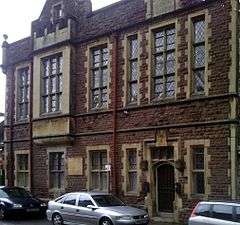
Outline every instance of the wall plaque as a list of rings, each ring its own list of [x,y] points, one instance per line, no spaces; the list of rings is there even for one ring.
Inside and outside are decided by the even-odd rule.
[[[71,176],[79,176],[83,175],[83,159],[82,157],[79,157],[75,158],[68,158],[68,175]]]

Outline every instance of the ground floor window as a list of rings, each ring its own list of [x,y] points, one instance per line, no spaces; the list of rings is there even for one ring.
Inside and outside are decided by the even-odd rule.
[[[103,191],[107,191],[108,187],[108,173],[104,166],[108,164],[107,155],[107,151],[103,150],[104,151],[91,151],[90,154],[90,166],[91,164],[90,171],[90,189],[93,190]]]
[[[65,169],[64,162],[64,153],[62,152],[53,152],[49,153],[49,166],[50,178],[49,176],[50,188],[53,189],[60,189],[64,188],[64,174]]]
[[[126,159],[127,167],[126,165],[127,172],[126,176],[127,182],[127,192],[136,193],[137,191],[137,149],[127,149],[127,161]]]
[[[204,153],[204,148],[203,146],[200,146],[193,148],[192,159],[192,163],[193,167],[192,167],[193,185],[193,193],[196,194],[205,194],[205,165],[204,158],[205,160]]]
[[[16,157],[16,186],[27,188],[29,188],[29,154],[17,154]]]

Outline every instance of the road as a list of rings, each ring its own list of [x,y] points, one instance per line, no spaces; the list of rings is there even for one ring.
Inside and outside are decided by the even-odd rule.
[[[50,225],[52,224],[47,221],[48,220],[42,219],[41,220],[33,219],[35,220],[31,219],[18,219],[16,220],[12,220],[0,221],[0,225]],[[152,224],[149,225],[172,225],[174,224],[169,224],[156,223]]]

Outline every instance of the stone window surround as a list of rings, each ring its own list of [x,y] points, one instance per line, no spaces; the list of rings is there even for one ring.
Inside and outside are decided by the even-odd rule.
[[[61,5],[62,9],[62,16],[61,17],[56,20],[58,20],[64,17],[65,13],[64,15],[64,7],[65,9],[63,2],[64,1],[60,1],[57,3],[52,5],[51,12],[51,18],[50,19],[53,24],[55,22],[54,13],[54,8],[59,5]]]
[[[140,91],[142,87],[141,83],[140,82],[141,72],[140,67],[141,69],[141,58],[142,50],[141,43],[142,41],[140,31],[136,32],[129,33],[124,36],[124,40],[122,42],[123,51],[124,67],[124,76],[123,78],[124,84],[122,88],[122,93],[124,93],[122,100],[123,105],[125,108],[128,104],[132,104],[134,103],[129,103],[128,99],[129,95],[129,89],[128,85],[129,77],[129,62],[128,58],[129,54],[129,41],[132,36],[137,36],[138,44],[138,90],[137,105],[140,105],[141,94]]]
[[[63,146],[59,147],[51,147],[47,148],[47,158],[46,162],[47,170],[47,178],[48,176],[47,183],[47,187],[49,188],[49,192],[52,193],[56,193],[57,195],[65,192],[65,190],[67,186],[66,176],[67,174],[67,156],[66,158],[67,147],[62,147]],[[64,168],[65,166],[64,174],[65,180],[64,178],[65,184],[64,182],[64,187],[60,189],[50,188],[50,153],[63,153],[64,155]]]
[[[208,80],[208,76],[209,77],[211,72],[210,72],[208,64],[210,63],[209,51],[211,47],[209,43],[209,38],[211,35],[211,31],[209,27],[209,25],[211,21],[211,17],[208,13],[207,9],[188,15],[188,19],[185,25],[185,26],[188,30],[187,41],[188,45],[188,49],[186,54],[188,55],[188,63],[187,61],[188,67],[188,76],[186,80],[187,80],[187,89],[186,94],[187,92],[187,98],[190,98],[194,96],[198,96],[197,94],[193,94],[193,72],[192,70],[194,61],[193,54],[193,30],[194,32],[193,22],[196,18],[200,17],[204,17],[205,19],[205,82],[204,95],[207,96],[209,95],[210,84]]]
[[[28,155],[28,172],[29,176],[28,181],[28,185],[27,189],[30,190],[31,188],[31,168],[30,155],[30,151],[28,150],[17,150],[19,151],[15,151],[14,156],[14,165],[15,169],[14,172],[15,176],[14,183],[15,186],[18,186],[17,181],[18,177],[18,173],[17,156],[20,155]]]
[[[111,164],[110,151],[110,146],[108,145],[98,145],[94,146],[86,146],[86,155],[87,155],[85,163],[86,171],[85,169],[86,185],[86,190],[89,191],[91,190],[90,175],[91,177],[90,172],[91,174],[90,165],[91,164],[90,153],[92,151],[101,151],[105,150],[107,153],[107,160],[108,164]],[[107,184],[111,186],[111,182],[110,180],[110,184]]]
[[[149,27],[148,35],[147,36],[147,40],[149,44],[148,57],[147,64],[149,65],[147,73],[149,77],[148,78],[148,82],[147,86],[148,88],[148,92],[146,93],[146,97],[148,100],[149,105],[152,101],[153,81],[152,82],[153,67],[154,65],[153,60],[154,62],[153,53],[152,55],[154,48],[154,33],[155,31],[165,27],[173,25],[174,26],[176,31],[175,48],[175,93],[174,97],[171,97],[170,99],[176,98],[178,89],[178,80],[181,78],[178,78],[178,68],[180,68],[180,66],[178,62],[178,43],[180,43],[180,39],[178,38],[178,34],[179,28],[177,19],[173,19],[173,20],[164,21]],[[168,100],[169,98],[165,98],[158,100],[161,101],[159,102]]]
[[[41,60],[49,56],[62,53],[63,59],[63,73],[62,82],[63,86],[62,95],[62,107],[61,114],[64,115],[69,114],[70,106],[70,74],[70,65],[71,51],[71,47],[69,46],[64,46],[62,47],[53,49],[35,56],[34,61],[33,72],[34,70],[33,79],[33,118],[36,119],[42,117],[42,116],[59,115],[59,113],[49,113],[46,115],[41,115],[41,90],[42,86],[41,73],[42,68],[41,67]]]
[[[23,120],[18,119],[18,106],[19,90],[19,78],[18,74],[19,70],[26,68],[29,68],[29,96],[30,98],[30,89],[32,84],[31,83],[31,64],[29,62],[25,62],[25,63],[18,64],[15,69],[14,75],[15,79],[15,120],[16,122],[20,122],[25,121],[23,122],[29,121],[29,117]],[[30,111],[30,100],[29,98],[28,110],[28,115]]]
[[[109,38],[100,38],[102,39],[98,39],[93,43],[89,44],[85,53],[86,59],[87,59],[84,64],[84,67],[86,71],[86,80],[85,87],[87,91],[86,92],[86,102],[85,107],[88,113],[90,111],[95,111],[108,109],[110,104],[111,104],[111,98],[110,100],[111,91],[110,87],[112,71],[112,54],[111,54],[113,46],[110,43],[110,42]],[[106,45],[109,52],[109,57],[108,72],[108,76],[107,95],[107,107],[102,109],[101,108],[97,109],[92,109],[91,104],[91,77],[92,79],[91,72],[91,65],[92,59],[91,55],[92,51],[93,48],[97,48],[99,46],[104,46],[102,45]]]
[[[124,193],[125,196],[140,196],[141,186],[140,180],[141,174],[141,170],[140,165],[141,161],[140,152],[142,148],[142,147],[141,143],[136,143],[134,144],[123,144],[122,147],[122,151],[123,155],[122,160],[123,169],[121,170],[121,174],[124,180],[122,184],[122,189]],[[127,189],[127,185],[128,169],[127,171],[128,156],[127,151],[130,149],[136,149],[137,153],[137,192],[129,192]]]
[[[187,153],[184,157],[184,161],[186,162],[186,169],[184,172],[184,177],[187,177],[188,179],[187,183],[184,186],[185,195],[186,193],[190,199],[196,197],[200,197],[206,200],[208,196],[211,192],[210,191],[210,186],[208,182],[208,180],[211,175],[210,169],[209,166],[209,162],[211,161],[211,157],[208,153],[208,149],[210,146],[210,140],[208,139],[202,139],[200,140],[194,139],[190,140],[188,140],[184,141],[184,148],[186,149]],[[193,176],[192,172],[193,168],[193,157],[192,151],[199,146],[203,146],[204,148],[204,157],[205,177],[205,194],[195,194],[193,190]]]

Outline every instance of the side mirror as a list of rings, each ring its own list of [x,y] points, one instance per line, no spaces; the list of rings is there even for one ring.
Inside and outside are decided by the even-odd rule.
[[[93,205],[88,205],[87,208],[94,210],[95,210],[99,208]]]

